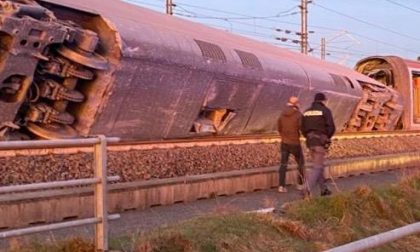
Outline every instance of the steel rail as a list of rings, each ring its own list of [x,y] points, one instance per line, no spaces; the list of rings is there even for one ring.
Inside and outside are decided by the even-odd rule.
[[[265,141],[263,140],[279,141],[281,140],[279,134],[261,134],[257,135],[252,135],[230,136],[223,136],[201,137],[196,138],[176,139],[167,140],[151,141],[131,141],[123,140],[116,143],[111,143],[110,146],[131,145],[151,145],[168,144],[172,144],[210,142],[214,142],[247,141],[254,141],[258,140]],[[416,130],[412,131],[387,131],[365,132],[344,132],[338,133],[332,138],[333,140],[348,139],[368,138],[383,137],[406,136],[413,136],[420,135],[420,130]],[[300,140],[304,140],[303,136]]]
[[[176,140],[160,141],[123,142],[113,143],[108,146],[110,151],[145,150],[154,149],[186,148],[191,147],[203,147],[215,145],[244,144],[261,144],[278,143],[282,140],[276,133],[271,135],[258,135],[246,136],[248,135],[233,137],[232,136],[226,137],[200,138]],[[331,139],[334,141],[348,140],[355,139],[377,138],[388,137],[401,137],[420,136],[420,131],[403,131],[399,132],[396,131],[392,132],[371,132],[339,133]],[[302,136],[301,141],[304,142],[305,140]]]
[[[277,134],[270,135],[250,135],[222,137],[202,138],[185,139],[161,141],[147,141],[125,142],[120,141],[116,138],[112,138],[107,146],[108,151],[114,152],[136,150],[168,149],[181,148],[204,147],[218,145],[222,146],[227,145],[258,144],[268,144],[279,143],[281,140]],[[91,153],[92,149],[88,147],[74,145],[70,147],[60,147],[49,141],[69,141],[67,140],[49,140],[47,141],[41,140],[39,141],[27,141],[5,142],[0,142],[0,157],[23,156],[33,155],[34,156],[52,154],[64,154]],[[420,131],[396,131],[392,132],[372,132],[340,133],[333,137],[333,141],[338,141],[356,139],[378,138],[385,137],[403,137],[420,136]],[[9,147],[13,145],[18,147],[15,150]],[[8,147],[1,148],[2,143]],[[304,141],[303,137],[301,140]]]

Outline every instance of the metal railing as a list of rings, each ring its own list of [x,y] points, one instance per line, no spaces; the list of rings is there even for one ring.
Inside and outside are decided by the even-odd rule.
[[[0,187],[0,194],[22,192],[32,190],[41,190],[73,186],[90,185],[94,185],[94,218],[89,218],[76,220],[18,229],[9,230],[0,232],[0,238],[6,238],[65,228],[91,224],[95,224],[95,247],[97,251],[108,251],[108,221],[117,219],[121,216],[118,214],[108,215],[107,192],[108,191],[107,184],[108,181],[117,181],[121,178],[117,176],[106,177],[107,169],[106,165],[107,159],[107,142],[118,142],[119,138],[107,138],[101,135],[95,138],[60,140],[21,141],[11,142],[0,142],[0,150],[11,150],[33,148],[37,148],[84,147],[93,147],[93,152],[94,160],[93,164],[94,172],[94,178],[78,179],[72,180],[41,183]]]
[[[368,249],[377,247],[385,244],[413,234],[420,233],[420,222],[410,224],[402,227],[372,236],[353,242],[334,248],[324,251],[327,252],[350,252],[363,251]]]

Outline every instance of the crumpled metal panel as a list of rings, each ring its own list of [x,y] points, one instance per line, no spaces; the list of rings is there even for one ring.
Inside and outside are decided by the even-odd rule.
[[[107,134],[120,136],[126,139],[156,139],[186,137],[194,121],[198,114],[205,95],[205,91],[212,77],[203,73],[195,72],[185,68],[176,68],[169,66],[164,66],[152,63],[136,64],[127,62],[123,62],[124,69],[131,70],[125,74],[124,82],[115,89],[111,99],[110,105],[99,119],[94,132],[107,132]],[[124,77],[119,75],[116,80],[117,81]]]
[[[388,79],[380,81],[389,82],[384,84],[388,85],[391,90],[388,92],[393,93],[394,101],[389,105],[393,107],[398,106],[402,112],[400,127],[404,129],[420,129],[420,125],[415,125],[412,118],[412,100],[413,93],[411,85],[412,80],[410,74],[410,70],[420,69],[420,63],[395,56],[374,56],[365,58],[356,63],[355,68],[358,71],[364,74],[370,74],[375,71],[380,70],[387,70],[389,75]]]

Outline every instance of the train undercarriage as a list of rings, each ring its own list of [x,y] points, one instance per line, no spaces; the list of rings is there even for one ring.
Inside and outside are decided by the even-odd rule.
[[[109,69],[109,60],[97,53],[99,39],[98,34],[91,30],[82,27],[70,21],[64,21],[59,19],[49,10],[33,1],[1,1],[0,6],[1,19],[0,34],[1,47],[0,56],[1,60],[0,71],[0,98],[2,110],[0,117],[0,139],[14,139],[42,138],[46,139],[63,138],[72,138],[79,135],[76,123],[92,101],[89,100],[88,94],[100,75]]]

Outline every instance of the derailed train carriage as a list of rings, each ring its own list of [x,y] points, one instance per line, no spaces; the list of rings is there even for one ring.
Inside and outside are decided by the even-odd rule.
[[[303,107],[309,106],[316,92],[325,92],[329,98],[328,105],[332,109],[338,129],[346,131],[394,130],[399,124],[405,106],[399,92],[393,88],[355,71],[260,42],[114,0],[43,0],[0,1],[0,38],[1,42],[0,63],[0,131],[2,139],[42,138],[51,139],[103,134],[120,137],[127,140],[148,140],[182,138],[210,135],[237,135],[275,132],[277,118],[288,97],[294,95],[299,97]]]
[[[405,59],[395,56],[373,56],[360,60],[356,65],[355,70],[364,74],[374,79],[395,90],[403,97],[404,101],[403,115],[402,116],[398,128],[403,129],[420,130],[420,62]]]

